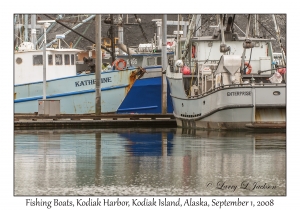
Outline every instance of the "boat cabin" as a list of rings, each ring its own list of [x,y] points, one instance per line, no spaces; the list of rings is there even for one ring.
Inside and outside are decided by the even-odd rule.
[[[43,81],[43,50],[25,50],[20,47],[20,48],[15,51],[14,56],[14,84],[20,84],[36,82]],[[62,49],[46,48],[46,80],[54,79],[76,75],[76,67],[75,63],[77,54],[81,50],[73,49]]]

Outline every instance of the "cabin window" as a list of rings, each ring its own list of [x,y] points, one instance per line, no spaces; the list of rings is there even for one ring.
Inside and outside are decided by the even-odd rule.
[[[43,55],[33,55],[33,65],[43,65]]]
[[[155,65],[155,58],[154,57],[150,57],[148,58],[147,59],[147,65],[150,66]]]
[[[71,54],[71,65],[74,65],[75,59],[75,58],[74,54]]]
[[[53,55],[48,55],[48,65],[53,65]]]
[[[43,65],[43,55],[33,55],[33,64],[34,66]]]
[[[157,57],[157,65],[162,65],[162,58],[161,57]]]
[[[62,65],[62,54],[55,54],[55,65]]]
[[[22,58],[18,57],[16,60],[16,62],[17,64],[21,64],[22,62]]]
[[[70,55],[69,54],[66,54],[64,55],[65,65],[70,65]]]

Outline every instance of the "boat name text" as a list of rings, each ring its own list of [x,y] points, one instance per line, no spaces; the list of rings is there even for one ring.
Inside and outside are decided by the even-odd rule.
[[[96,84],[96,79],[91,79],[93,80],[88,80],[76,81],[75,83],[75,87],[90,85],[92,85]],[[101,78],[101,83],[105,83],[112,82],[112,81],[111,77],[107,77],[105,78]]]
[[[136,58],[132,58],[131,60],[130,58],[131,64],[132,65],[137,65],[138,62]],[[130,63],[128,58],[126,61],[127,65],[128,64]]]
[[[227,92],[227,96],[251,96],[251,91],[236,91],[234,92]]]

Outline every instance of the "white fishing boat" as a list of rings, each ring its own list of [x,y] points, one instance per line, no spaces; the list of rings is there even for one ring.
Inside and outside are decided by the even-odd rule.
[[[65,114],[76,114],[95,113],[95,73],[85,74],[76,74],[76,65],[74,65],[74,60],[78,51],[73,49],[50,49],[46,50],[47,63],[46,67],[47,71],[46,79],[46,99],[56,100],[60,100],[60,113]],[[43,99],[43,50],[30,50],[15,53],[15,71],[14,100],[15,107],[14,108],[15,113],[31,113],[38,112],[38,100]],[[116,112],[128,92],[135,81],[135,75],[136,69],[131,68],[123,70],[109,70],[101,72],[101,111],[104,113]]]
[[[241,37],[232,31],[232,18],[229,18],[228,27],[223,27],[223,20],[224,16],[219,15],[219,28],[213,36],[192,37],[196,16],[195,14],[191,20],[189,35],[186,40],[182,40],[182,50],[183,54],[177,54],[174,60],[169,60],[169,66],[167,72],[167,79],[170,87],[175,116],[178,127],[205,129],[251,129],[258,128],[262,129],[275,128],[286,129],[286,82],[285,78],[286,74],[284,50],[282,51],[283,59],[282,58],[283,66],[276,66],[272,49],[271,39],[255,37],[250,37],[249,33],[250,17],[249,14],[245,37]]]
[[[96,84],[95,74],[77,74],[75,63],[77,59],[77,54],[82,51],[75,49],[69,49],[55,48],[51,47],[43,49],[36,49],[32,42],[23,42],[15,48],[14,57],[14,113],[33,113],[38,112],[40,103],[39,100],[45,99],[54,101],[59,101],[59,113],[64,114],[78,114],[95,113],[95,82]],[[104,113],[115,113],[135,81],[137,70],[133,68],[128,68],[121,70],[109,70],[101,72],[101,111]],[[44,67],[46,71],[45,79],[46,85],[42,85],[44,81],[43,74]],[[45,98],[44,93],[45,90]]]

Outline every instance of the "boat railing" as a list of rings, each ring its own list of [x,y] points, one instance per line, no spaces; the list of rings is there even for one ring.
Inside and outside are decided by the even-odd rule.
[[[280,86],[284,87],[287,85],[284,83],[249,83],[247,84],[235,84],[221,85],[217,87],[212,87],[208,90],[199,94],[189,95],[188,94],[188,98],[197,98],[212,94],[213,93],[222,90],[230,89],[235,88],[242,88],[261,87],[269,87],[276,86],[280,87]]]

